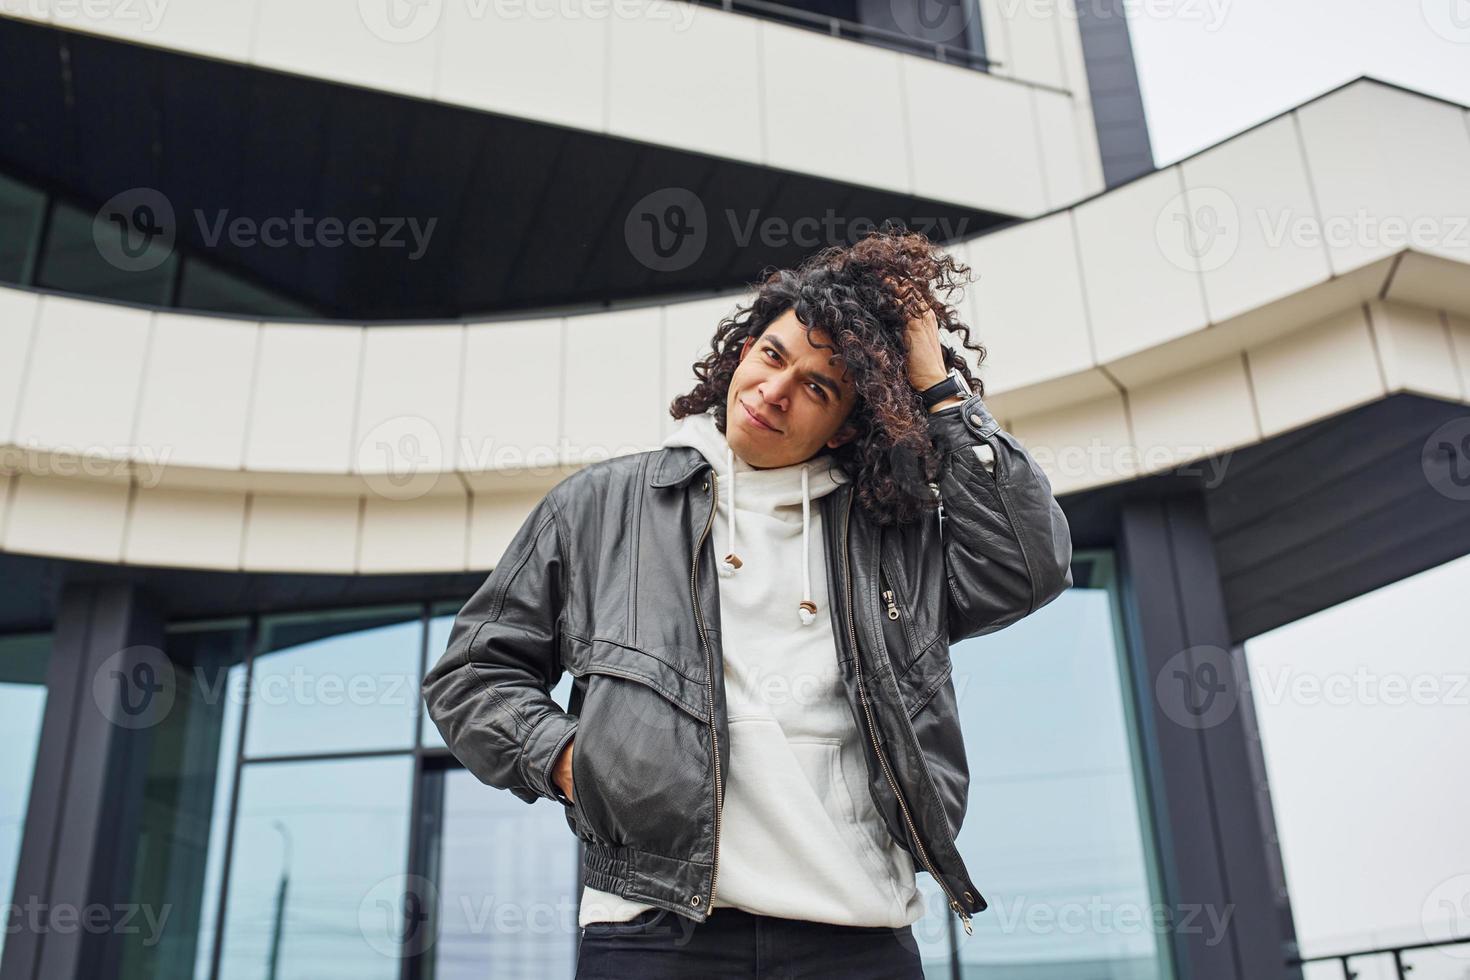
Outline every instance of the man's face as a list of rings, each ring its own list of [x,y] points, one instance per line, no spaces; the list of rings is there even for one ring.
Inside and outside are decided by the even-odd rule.
[[[857,435],[857,429],[846,422],[857,400],[856,390],[841,359],[830,349],[814,347],[793,310],[788,310],[770,324],[759,337],[746,339],[728,390],[726,410],[726,439],[735,454],[755,468],[775,468],[801,462],[813,457],[823,446],[837,448]],[[812,330],[812,341],[831,343],[825,331]]]

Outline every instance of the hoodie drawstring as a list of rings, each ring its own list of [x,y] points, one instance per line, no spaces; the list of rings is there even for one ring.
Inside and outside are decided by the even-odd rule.
[[[802,626],[811,625],[815,620],[818,608],[811,597],[810,574],[810,515],[809,466],[803,465],[801,469],[802,495],[802,567],[803,595],[798,610]],[[736,518],[735,473],[733,450],[727,447],[727,468],[729,488],[728,527],[728,549],[719,566],[719,574],[723,577],[731,577],[743,564],[735,551]]]

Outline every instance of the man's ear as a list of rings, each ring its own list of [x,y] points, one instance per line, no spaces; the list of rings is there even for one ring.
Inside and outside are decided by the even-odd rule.
[[[850,441],[858,434],[858,430],[856,426],[849,424],[843,424],[826,443],[827,447],[835,449]]]
[[[739,353],[738,361],[743,361],[748,351],[756,338],[753,336],[748,336],[742,343]]]

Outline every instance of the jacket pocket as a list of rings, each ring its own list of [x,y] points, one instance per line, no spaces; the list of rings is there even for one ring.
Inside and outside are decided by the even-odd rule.
[[[566,665],[582,689],[572,765],[574,797],[572,811],[579,835],[596,842],[672,855],[699,849],[699,824],[707,809],[712,820],[713,797],[705,716],[692,713],[694,693],[703,691],[656,659],[633,648],[595,641],[571,650]]]

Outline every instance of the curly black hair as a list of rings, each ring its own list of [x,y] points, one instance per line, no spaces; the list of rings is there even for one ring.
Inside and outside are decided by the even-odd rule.
[[[946,300],[971,281],[971,270],[919,233],[886,223],[849,246],[828,246],[810,255],[794,270],[779,269],[765,274],[754,300],[721,321],[712,337],[711,352],[693,366],[698,385],[671,401],[670,412],[675,419],[711,410],[723,434],[728,390],[745,339],[760,336],[770,324],[792,307],[810,342],[840,354],[853,378],[859,399],[847,421],[859,430],[856,437],[836,449],[823,448],[854,482],[858,503],[877,524],[910,523],[938,505],[928,483],[937,480],[940,457],[932,442],[919,393],[908,380],[908,352],[903,338],[908,321],[922,312],[924,303],[934,311],[942,337],[946,332],[976,354],[975,365],[982,363],[986,348],[970,341],[970,331]],[[971,373],[965,359],[948,344],[942,344],[947,367],[957,368],[977,393],[984,393],[981,381]],[[813,329],[824,331],[833,343],[818,345],[811,336]],[[897,291],[894,282],[908,285]]]

